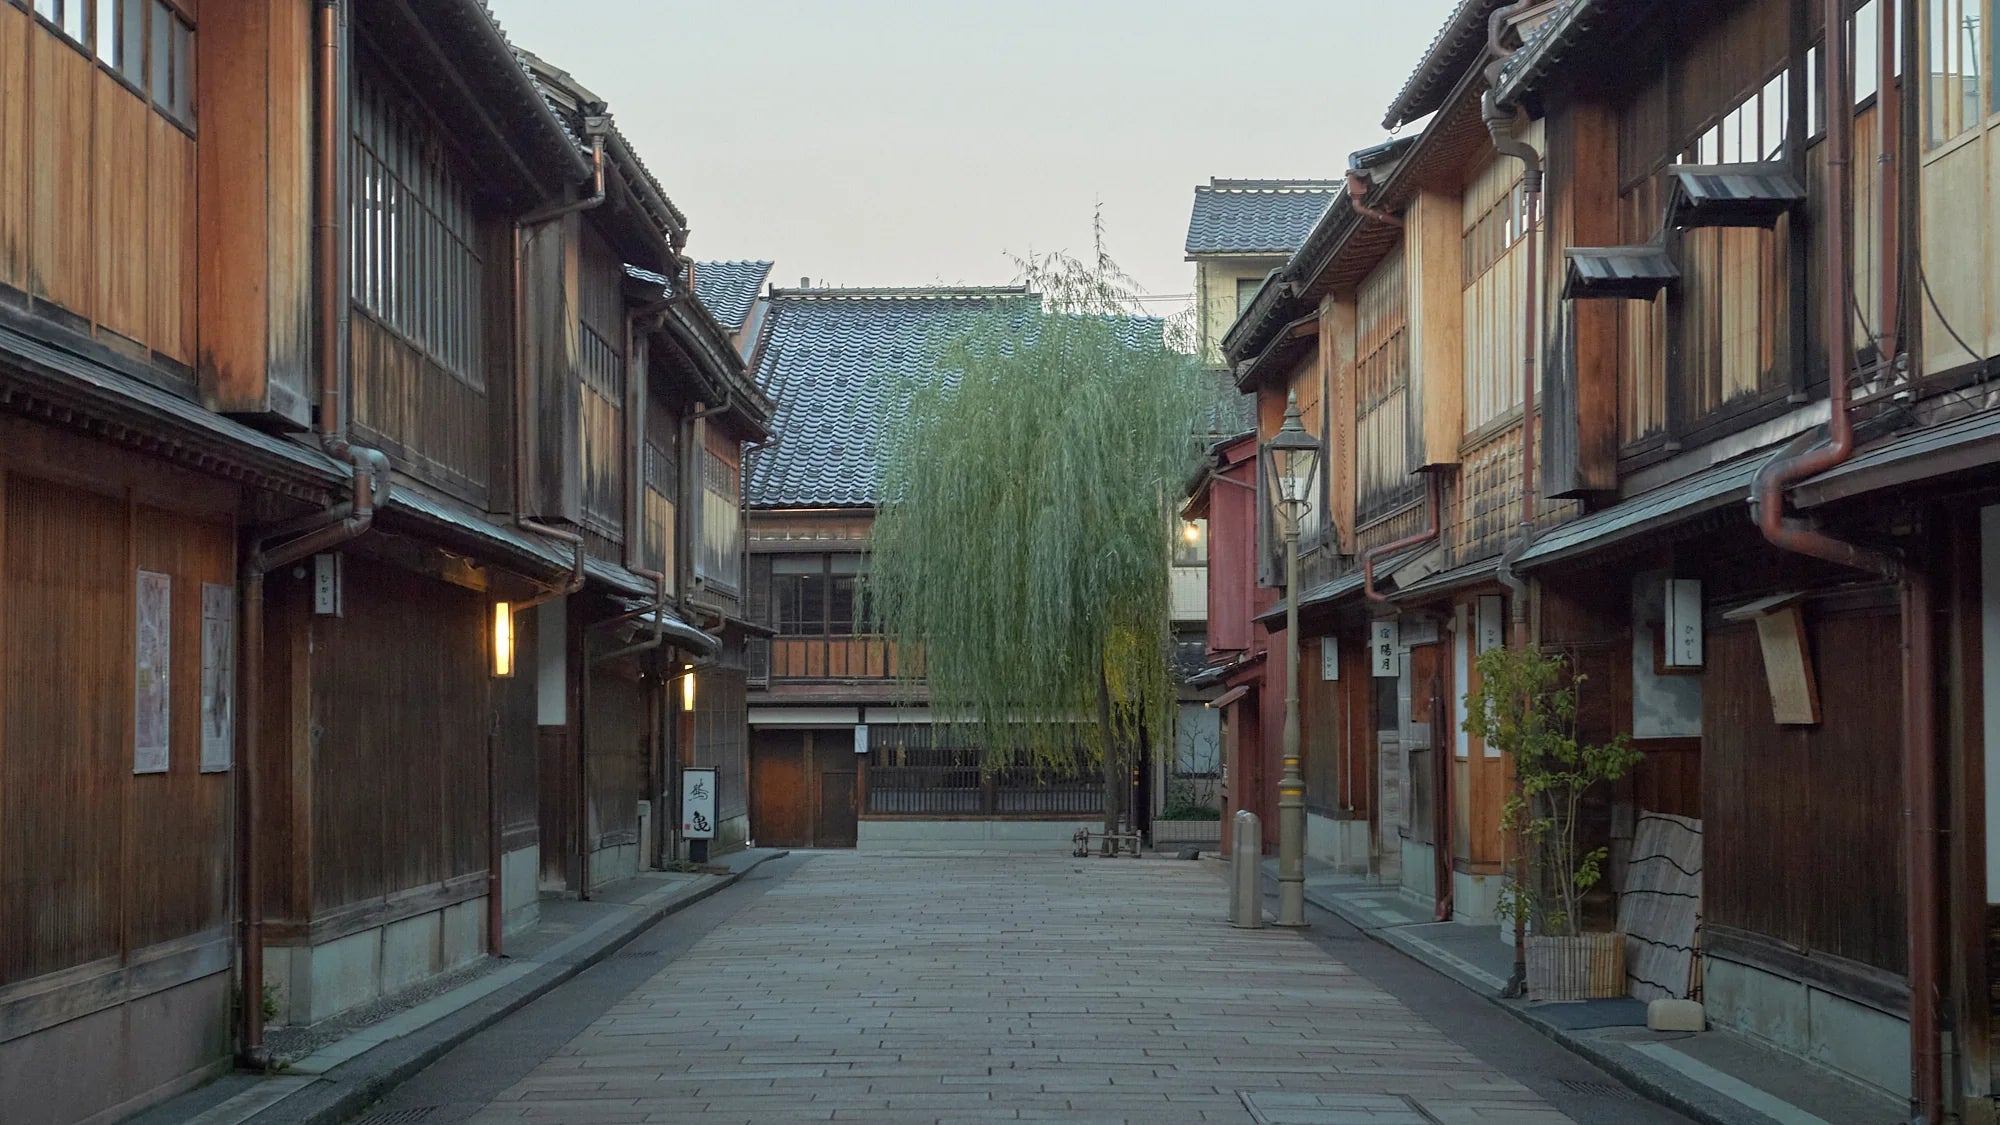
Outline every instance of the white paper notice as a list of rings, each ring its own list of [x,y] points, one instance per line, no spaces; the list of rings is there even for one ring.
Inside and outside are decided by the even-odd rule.
[[[134,773],[165,773],[169,767],[170,726],[171,578],[165,574],[139,570],[136,587]]]

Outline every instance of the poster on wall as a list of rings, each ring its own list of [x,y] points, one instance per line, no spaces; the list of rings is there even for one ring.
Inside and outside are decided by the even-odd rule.
[[[136,592],[134,773],[165,773],[169,767],[170,723],[170,697],[169,686],[171,639],[170,624],[171,580],[169,575],[141,570],[137,574]]]
[[[227,771],[231,764],[233,733],[234,641],[234,591],[230,586],[204,583],[202,587],[202,647],[200,772],[206,773]]]
[[[711,839],[715,838],[716,792],[716,769],[712,767],[687,767],[682,770],[681,833],[684,839]]]

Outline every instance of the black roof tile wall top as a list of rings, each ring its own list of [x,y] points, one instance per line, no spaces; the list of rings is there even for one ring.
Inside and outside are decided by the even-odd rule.
[[[694,286],[697,296],[721,325],[732,332],[742,328],[773,266],[771,261],[720,261],[694,263]]]
[[[955,379],[958,374],[935,366],[935,343],[964,331],[1005,301],[1021,302],[1024,314],[1031,307],[1025,287],[772,291],[755,377],[759,386],[775,403],[775,444],[752,453],[746,463],[745,505],[754,508],[868,507],[878,502],[880,424],[894,406],[888,399],[900,376]]]
[[[1334,198],[1344,189],[1341,181],[1317,180],[1247,180],[1214,178],[1207,186],[1197,186],[1185,247],[1189,255],[1241,253],[1287,254],[1295,252]]]

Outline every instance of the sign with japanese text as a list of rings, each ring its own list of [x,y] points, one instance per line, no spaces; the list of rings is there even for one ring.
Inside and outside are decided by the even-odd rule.
[[[715,838],[716,794],[716,770],[711,767],[686,767],[682,772],[681,816],[682,820],[681,835],[687,839],[711,839]]]
[[[1398,623],[1392,619],[1383,619],[1371,622],[1370,657],[1373,677],[1378,678],[1394,678],[1399,675],[1398,648]]]
[[[1323,681],[1332,682],[1339,680],[1339,656],[1337,639],[1332,636],[1325,636],[1320,639],[1321,665],[1321,673]]]
[[[1667,666],[1675,668],[1699,668],[1704,664],[1703,649],[1701,581],[1695,579],[1669,579],[1666,583],[1664,602],[1664,648]]]
[[[1475,654],[1482,654],[1491,649],[1500,647],[1504,644],[1503,619],[1503,598],[1497,595],[1479,596],[1476,607]]]
[[[199,770],[204,773],[227,771],[232,766],[235,617],[234,589],[226,585],[202,583],[201,736]]]

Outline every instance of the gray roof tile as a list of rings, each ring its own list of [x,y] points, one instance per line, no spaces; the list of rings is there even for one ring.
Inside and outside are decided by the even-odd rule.
[[[771,261],[719,261],[694,263],[694,286],[698,298],[725,329],[734,332],[743,326],[773,266]]]
[[[1240,180],[1215,178],[1209,185],[1197,187],[1185,245],[1187,254],[1260,253],[1289,255],[1298,249],[1326,209],[1343,188],[1342,182],[1326,180]]]
[[[759,386],[776,404],[774,445],[751,454],[746,466],[745,503],[752,508],[873,506],[878,500],[878,441],[893,376],[931,374],[947,380],[956,374],[935,368],[932,341],[966,329],[1002,301],[1024,299],[1024,287],[995,288],[774,290],[764,323],[755,376]]]

